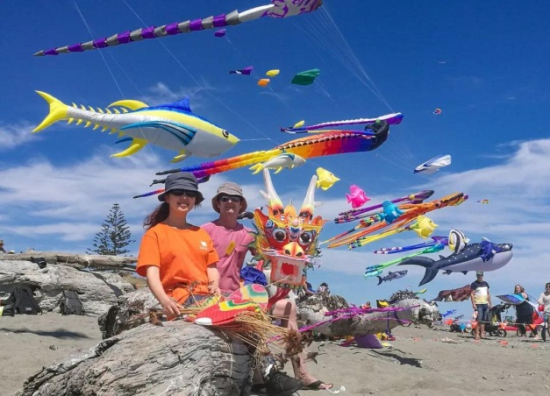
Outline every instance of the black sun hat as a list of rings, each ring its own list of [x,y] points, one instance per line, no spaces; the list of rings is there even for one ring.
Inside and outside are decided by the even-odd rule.
[[[200,204],[204,199],[202,194],[198,188],[198,183],[196,177],[192,173],[186,172],[180,172],[171,174],[166,178],[165,183],[165,191],[157,197],[159,201],[164,202],[165,200],[165,194],[171,191],[176,190],[181,190],[192,191],[197,192],[196,205]]]

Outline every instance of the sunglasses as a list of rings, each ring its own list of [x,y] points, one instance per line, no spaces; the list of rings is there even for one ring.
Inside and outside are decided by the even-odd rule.
[[[176,196],[185,196],[191,198],[195,198],[198,196],[198,192],[197,191],[193,191],[176,189],[177,190],[173,190],[169,191],[169,194]]]
[[[243,200],[243,198],[239,196],[221,196],[220,198],[219,196],[219,201],[225,203],[230,201],[231,200],[232,202],[239,203]]]

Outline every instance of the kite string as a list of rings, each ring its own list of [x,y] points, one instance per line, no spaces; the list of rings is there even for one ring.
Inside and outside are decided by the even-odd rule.
[[[271,141],[277,145],[284,143],[285,142],[278,142],[274,139],[264,133],[258,128],[251,123],[211,93],[204,87],[201,84],[187,69],[179,60],[173,52],[160,40],[154,40],[161,45],[164,49],[188,75],[195,83],[199,86],[210,96],[228,110],[251,127],[258,132],[268,140]],[[145,22],[135,10],[130,6],[126,0],[121,0],[144,26],[148,26]],[[309,158],[306,163],[315,166],[319,167],[320,165],[314,161]],[[340,179],[345,180],[353,184],[353,181],[340,177]]]
[[[99,55],[100,55],[116,86],[120,94],[123,99],[125,97],[123,92],[116,78],[113,73],[104,56],[102,52],[98,51]],[[86,20],[77,3],[76,0],[73,0],[73,3],[79,14],[89,33],[93,41],[94,35],[89,25]]]
[[[180,61],[176,56],[163,42],[159,40],[154,41],[160,44],[164,49],[185,72],[196,84],[200,87],[212,98],[219,103],[233,114],[243,121],[253,129],[269,140],[273,142],[278,145],[279,143],[269,136],[263,132],[243,117],[214,95],[196,79]],[[144,26],[148,26],[145,22],[135,10],[130,6],[126,0],[121,0],[127,7],[136,17]]]
[[[333,19],[328,13],[323,20],[324,13],[322,12],[311,17],[317,18],[318,22],[310,23],[306,18],[303,23],[294,25],[307,36],[310,37],[310,42],[316,42],[331,56],[345,67],[384,104],[391,110],[393,110],[364,69],[357,57],[353,52],[349,44],[336,25]],[[394,161],[401,164],[398,168],[410,170],[416,166],[410,159],[414,157],[413,153],[409,147],[397,138],[392,146],[390,155]],[[326,34],[333,29],[335,33]]]
[[[122,98],[126,97],[125,96],[112,70],[102,52],[103,51],[97,51],[101,57],[115,84]],[[91,37],[93,41],[95,38],[94,34],[77,3],[76,0],[73,0],[73,3],[79,14]],[[155,159],[157,158],[151,146],[152,145],[147,144],[148,147],[152,155]],[[144,133],[140,127],[139,130],[144,140],[147,140]],[[130,79],[134,85],[136,84]]]

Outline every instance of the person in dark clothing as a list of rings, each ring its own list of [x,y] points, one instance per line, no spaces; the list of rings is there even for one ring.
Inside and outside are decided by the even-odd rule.
[[[4,248],[4,241],[2,240],[0,240],[0,251],[4,253],[7,253]]]
[[[529,298],[525,290],[521,285],[517,284],[514,289],[514,294],[523,296],[524,300],[521,304],[516,305],[516,314],[517,318],[516,320],[518,327],[520,337],[526,337],[526,329],[525,325],[529,325],[533,323],[533,315],[534,311],[532,307],[529,302]],[[538,337],[536,327],[532,328],[532,332],[533,336]]]

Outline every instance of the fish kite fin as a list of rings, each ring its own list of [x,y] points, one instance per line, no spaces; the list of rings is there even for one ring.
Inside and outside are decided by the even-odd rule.
[[[148,142],[147,140],[138,138],[133,138],[132,141],[131,145],[125,150],[121,152],[111,155],[111,157],[118,158],[120,158],[132,155],[136,153],[142,149]]]
[[[284,168],[285,167],[279,167],[279,169],[278,167],[274,173],[275,174],[277,174],[281,172]]]
[[[398,264],[399,266],[404,265],[417,265],[421,266],[425,268],[425,272],[424,276],[419,284],[421,286],[432,281],[436,277],[438,270],[432,267],[435,261],[428,257],[413,257],[408,259],[407,259],[402,262]]]
[[[259,173],[264,169],[264,165],[261,163],[254,165],[249,168],[249,170],[252,170],[253,172],[252,174],[254,175]]]
[[[184,160],[190,156],[190,154],[185,151],[187,150],[183,149],[181,150],[180,150],[178,155],[174,156],[174,157],[171,161],[171,163],[175,163],[180,162]]]
[[[50,108],[49,114],[45,118],[32,132],[35,133],[40,131],[44,129],[58,121],[65,120],[68,115],[68,106],[56,98],[44,92],[40,91],[35,91],[49,104]]]
[[[463,271],[461,272],[465,275],[467,275],[468,271]]]
[[[382,277],[380,276],[376,276],[379,280],[377,285],[379,285],[383,283]]]
[[[113,107],[118,106],[127,108],[132,110],[136,110],[144,108],[149,107],[148,105],[140,101],[134,100],[121,100],[112,103],[107,107]]]

